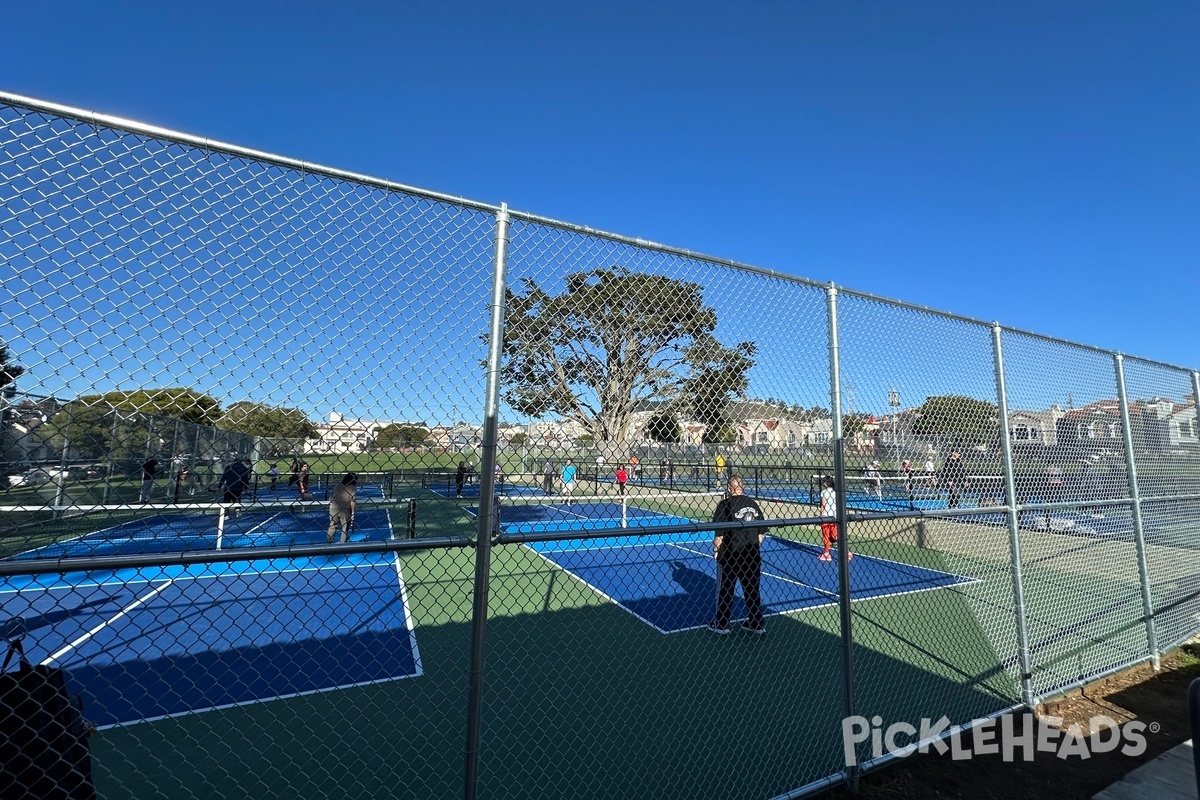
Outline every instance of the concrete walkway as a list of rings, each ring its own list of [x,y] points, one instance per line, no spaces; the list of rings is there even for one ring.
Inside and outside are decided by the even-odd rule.
[[[1193,757],[1193,742],[1188,740],[1128,774],[1121,780],[1094,795],[1093,800],[1180,800],[1198,800],[1196,779]]]

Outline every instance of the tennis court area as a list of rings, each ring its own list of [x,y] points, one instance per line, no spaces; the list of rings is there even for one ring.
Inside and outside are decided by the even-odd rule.
[[[400,564],[394,556],[365,554],[241,561],[225,564],[125,569],[8,577],[0,582],[0,618],[18,621],[26,633],[26,654],[33,662],[64,667],[84,700],[90,721],[102,728],[420,675],[421,665]],[[194,513],[147,516],[12,556],[19,561],[217,548],[217,517]],[[324,542],[327,511],[312,512],[258,511],[229,520],[222,535],[226,549]],[[387,510],[361,510],[352,534],[357,541],[382,541],[393,535]]]
[[[588,533],[589,539],[528,542],[525,546],[662,634],[703,628],[713,617],[718,567],[712,555],[712,532],[627,534],[629,529],[682,526],[706,521],[697,511],[714,506],[722,494],[673,493],[614,497],[610,495],[537,498],[500,498],[500,531],[511,534]],[[836,562],[819,561],[820,546],[769,535],[763,542],[761,594],[765,615],[771,616],[838,604],[838,574]],[[851,562],[851,595],[856,601],[949,587],[974,581],[968,577],[862,554]],[[733,613],[734,621],[745,619],[746,610],[739,585]],[[596,532],[612,530],[613,536],[596,536]]]

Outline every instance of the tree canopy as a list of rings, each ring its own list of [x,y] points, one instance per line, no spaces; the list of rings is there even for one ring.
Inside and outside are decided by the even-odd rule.
[[[674,444],[679,443],[682,435],[681,427],[674,414],[660,412],[650,418],[646,426],[645,433],[649,439],[656,442]]]
[[[913,432],[920,436],[941,438],[951,446],[960,448],[990,443],[998,434],[998,407],[994,404],[964,395],[929,396],[918,410],[918,417],[913,426]]]
[[[718,314],[704,302],[700,285],[667,277],[634,273],[621,266],[572,273],[566,276],[564,291],[553,296],[528,279],[519,291],[507,290],[502,373],[505,400],[520,413],[539,418],[551,413],[580,424],[592,441],[618,454],[631,438],[634,412],[650,400],[690,414],[717,432],[727,426],[723,408],[732,395],[745,391],[756,345],[747,341],[726,348],[714,337]]]
[[[379,449],[386,449],[417,446],[424,442],[429,437],[429,431],[420,426],[391,423],[380,429],[376,435],[373,446]]]
[[[240,401],[232,404],[225,410],[217,423],[217,427],[223,430],[236,431],[258,437],[265,437],[289,439],[303,439],[316,437],[318,433],[317,428],[302,411],[292,408],[270,406],[250,401]]]

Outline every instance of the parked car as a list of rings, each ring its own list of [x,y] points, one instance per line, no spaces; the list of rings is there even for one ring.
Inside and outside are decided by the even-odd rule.
[[[52,481],[52,477],[46,470],[39,468],[34,468],[23,473],[10,476],[8,478],[10,486],[21,486],[34,487],[44,485]]]

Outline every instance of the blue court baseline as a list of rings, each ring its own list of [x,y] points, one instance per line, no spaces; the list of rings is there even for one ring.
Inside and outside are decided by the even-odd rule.
[[[84,697],[88,718],[100,728],[416,676],[422,669],[399,562],[394,556],[370,555],[248,561],[228,564],[39,576],[17,576],[0,583],[0,615],[25,618],[29,631],[25,648],[32,661],[62,666],[69,671],[72,687]],[[390,529],[356,529],[355,537],[383,539]]]

